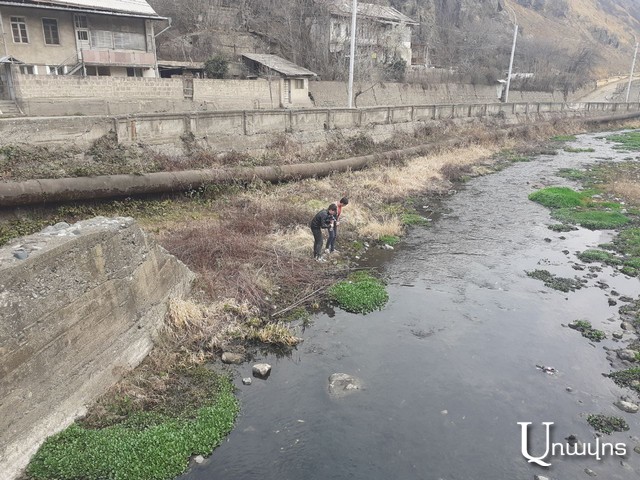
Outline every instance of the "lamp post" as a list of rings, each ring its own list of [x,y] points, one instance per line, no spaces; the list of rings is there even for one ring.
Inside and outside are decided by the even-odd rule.
[[[515,12],[511,9],[514,17],[514,33],[512,46],[509,67],[505,92],[505,103],[508,103],[508,98],[509,92],[512,73],[512,69],[515,51],[516,46],[517,34],[518,30],[517,19]]]
[[[631,67],[631,70],[628,83],[625,102],[628,103],[629,101],[630,92],[632,80],[634,72],[635,64],[639,45],[636,37],[634,33],[634,39],[636,42],[634,54]]]
[[[348,96],[348,108],[352,108],[353,102],[353,82],[354,72],[355,50],[356,25],[357,7],[357,0],[353,0],[352,6],[351,29],[350,55],[349,68]]]

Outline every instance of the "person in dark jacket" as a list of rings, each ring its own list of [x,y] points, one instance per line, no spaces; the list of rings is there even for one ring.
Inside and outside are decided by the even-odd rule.
[[[315,215],[310,224],[310,227],[314,237],[314,259],[321,262],[325,260],[321,256],[323,243],[322,229],[326,229],[333,228],[337,212],[337,208],[336,204],[332,204],[325,210],[321,210]]]
[[[335,250],[335,242],[337,235],[337,228],[340,222],[339,223],[340,216],[342,212],[343,207],[347,205],[349,202],[347,197],[343,197],[336,203],[337,211],[335,216],[335,220],[333,229],[329,229],[329,235],[326,244],[326,253],[332,253],[338,250]]]

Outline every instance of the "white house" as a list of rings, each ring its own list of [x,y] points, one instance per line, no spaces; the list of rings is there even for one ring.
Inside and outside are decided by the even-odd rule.
[[[420,24],[392,7],[358,2],[357,7],[356,41],[357,55],[368,55],[375,63],[400,58],[410,65],[412,56],[411,43],[412,27]],[[331,17],[329,27],[329,49],[331,53],[348,52],[351,39],[351,32],[352,0],[338,0],[329,6]]]
[[[145,0],[0,0],[0,56],[6,60],[0,67],[0,95],[7,96],[10,71],[9,64],[13,64],[22,74],[47,75],[62,75],[66,74],[108,76],[155,77],[157,68],[153,21],[165,19],[157,14]]]

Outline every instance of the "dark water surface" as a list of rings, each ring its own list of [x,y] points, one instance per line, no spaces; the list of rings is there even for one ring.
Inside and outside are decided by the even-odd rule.
[[[634,298],[640,294],[640,283],[606,267],[584,289],[566,294],[545,287],[540,281],[526,277],[525,271],[541,268],[564,277],[588,274],[570,268],[576,252],[610,240],[612,232],[551,232],[548,210],[526,199],[529,193],[542,185],[576,185],[553,174],[561,167],[578,167],[602,158],[625,158],[597,135],[586,135],[571,144],[577,147],[594,146],[596,153],[561,153],[514,165],[499,173],[474,179],[444,203],[449,211],[427,228],[414,228],[395,252],[372,251],[368,262],[377,263],[389,284],[390,302],[384,310],[363,316],[336,311],[334,315],[318,315],[304,334],[304,342],[290,358],[261,357],[273,366],[271,377],[242,387],[239,377],[250,376],[251,364],[241,365],[237,381],[242,410],[235,429],[213,455],[182,478],[192,480],[404,479],[455,480],[532,479],[537,473],[558,480],[587,479],[586,467],[605,480],[639,478],[640,456],[632,450],[640,433],[640,416],[621,412],[612,403],[625,391],[600,374],[611,371],[602,346],[621,348],[632,336],[618,343],[610,340],[612,331],[619,331],[618,306],[607,305],[611,289]],[[603,437],[600,441],[626,444],[627,457],[609,456],[600,461],[590,457],[548,457],[553,466],[547,469],[528,463],[522,455],[519,422],[534,422],[530,453],[540,455],[545,451],[543,421],[554,422],[552,441],[559,442],[572,433],[585,443],[595,444],[594,430],[586,423],[586,414],[601,413],[625,417],[632,430]],[[341,371],[361,378],[366,388],[341,399],[332,399],[327,392],[328,376]],[[575,331],[560,325],[582,318],[608,333],[609,339],[594,345]],[[557,368],[555,376],[542,372],[536,364]],[[611,287],[603,290],[594,285],[599,279]]]

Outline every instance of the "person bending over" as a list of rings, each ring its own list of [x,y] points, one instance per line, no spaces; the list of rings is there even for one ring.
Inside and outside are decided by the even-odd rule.
[[[339,219],[342,212],[342,208],[348,204],[349,202],[347,197],[342,197],[336,204],[337,209],[336,218],[333,229],[329,229],[329,233],[325,248],[327,253],[333,253],[335,250],[335,242],[337,235],[337,227],[339,224]]]
[[[323,242],[322,229],[328,229],[334,226],[337,209],[336,204],[332,204],[325,210],[321,210],[315,215],[310,224],[310,227],[314,237],[314,258],[318,261],[322,262],[324,260],[321,255]]]

